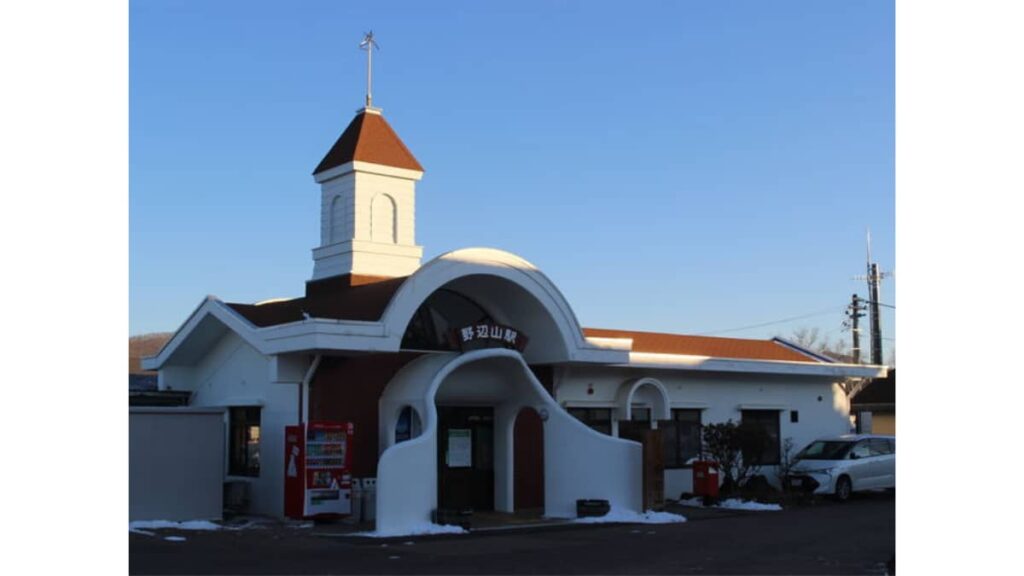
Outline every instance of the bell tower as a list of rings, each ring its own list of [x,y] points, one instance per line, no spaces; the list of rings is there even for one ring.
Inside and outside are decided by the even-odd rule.
[[[369,63],[366,107],[361,109],[313,172],[314,179],[321,186],[321,245],[313,250],[314,268],[312,281],[346,274],[385,277],[407,276],[419,268],[423,249],[415,243],[415,184],[422,178],[423,168],[384,118],[380,109],[371,106]],[[370,32],[361,45],[371,54],[375,44]]]

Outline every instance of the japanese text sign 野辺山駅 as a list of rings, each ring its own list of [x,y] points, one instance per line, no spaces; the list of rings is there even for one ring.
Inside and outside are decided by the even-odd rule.
[[[501,347],[523,351],[528,341],[527,337],[517,329],[489,322],[482,322],[460,328],[454,332],[455,338],[460,348],[465,351],[471,349]]]

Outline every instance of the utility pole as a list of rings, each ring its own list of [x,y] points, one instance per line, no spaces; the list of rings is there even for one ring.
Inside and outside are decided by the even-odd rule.
[[[870,304],[870,326],[871,348],[871,363],[875,365],[881,365],[883,362],[882,345],[882,339],[880,322],[879,299],[879,286],[883,276],[878,270],[878,265],[875,263],[869,263],[868,268],[868,280]]]
[[[849,320],[847,325],[851,328],[852,338],[852,349],[853,361],[857,364],[861,363],[860,331],[859,324],[859,319],[865,316],[863,313],[865,307],[857,294],[853,294],[850,304],[847,309],[846,314]]]
[[[867,281],[869,296],[868,302],[869,306],[870,324],[871,364],[878,365],[883,365],[883,356],[881,326],[880,327],[879,294],[881,280],[889,275],[888,273],[880,272],[876,263],[872,262],[871,254],[870,229],[867,233],[867,275],[855,277],[855,279]]]

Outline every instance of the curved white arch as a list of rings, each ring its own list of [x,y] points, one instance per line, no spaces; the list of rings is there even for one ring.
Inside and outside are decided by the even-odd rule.
[[[554,356],[544,360],[553,361],[565,361],[574,359],[579,349],[587,347],[578,321],[572,309],[560,291],[538,268],[519,256],[502,250],[486,248],[469,248],[454,251],[441,255],[426,263],[406,280],[392,298],[381,318],[390,347],[399,350],[401,339],[410,320],[423,301],[439,288],[454,281],[473,276],[484,276],[496,278],[506,281],[526,292],[544,311],[557,330],[562,351],[550,351]],[[513,318],[507,320],[515,326],[518,319]],[[541,335],[526,333],[530,337],[536,337]]]
[[[651,386],[655,391],[656,402],[652,409],[652,420],[667,420],[671,419],[670,399],[666,387],[658,380],[649,376],[636,379],[628,380],[621,385],[617,393],[617,402],[620,420],[632,420],[631,410],[634,396],[639,389],[645,386]]]
[[[502,349],[485,349],[461,354],[447,353],[422,356],[401,369],[383,392],[379,407],[381,431],[395,427],[391,417],[397,405],[410,405],[422,411],[422,431],[419,437],[396,444],[381,433],[381,453],[377,470],[377,532],[400,534],[430,520],[430,513],[437,505],[437,440],[438,418],[435,400],[446,379],[461,368],[481,367],[497,377],[508,379],[507,395],[495,403],[495,433],[504,419],[506,432],[510,432],[516,415],[525,406],[548,414],[544,426],[545,515],[553,517],[572,517],[575,513],[575,501],[581,498],[603,498],[619,509],[641,511],[641,448],[636,442],[611,437],[592,430],[560,407],[541,385],[518,352]],[[508,465],[511,458],[511,444],[495,445],[496,468],[502,459]],[[495,477],[496,502],[500,491],[511,492],[507,474],[505,480]]]

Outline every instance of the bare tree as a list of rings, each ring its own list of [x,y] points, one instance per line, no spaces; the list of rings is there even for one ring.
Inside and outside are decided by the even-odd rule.
[[[795,444],[792,437],[786,437],[783,442],[780,457],[780,462],[775,471],[776,476],[780,486],[785,488],[786,479],[793,464]]]
[[[818,327],[802,327],[794,330],[790,336],[776,336],[788,340],[802,347],[841,362],[853,362],[853,357],[850,345],[841,339],[838,339],[834,342],[829,339],[827,335],[823,335]]]
[[[744,459],[743,454],[761,454],[770,441],[764,430],[747,422],[734,423],[731,419],[725,422],[708,424],[702,428],[703,450],[710,460],[715,462],[723,477],[721,490],[724,495],[735,491],[760,470],[760,465],[752,459]]]

